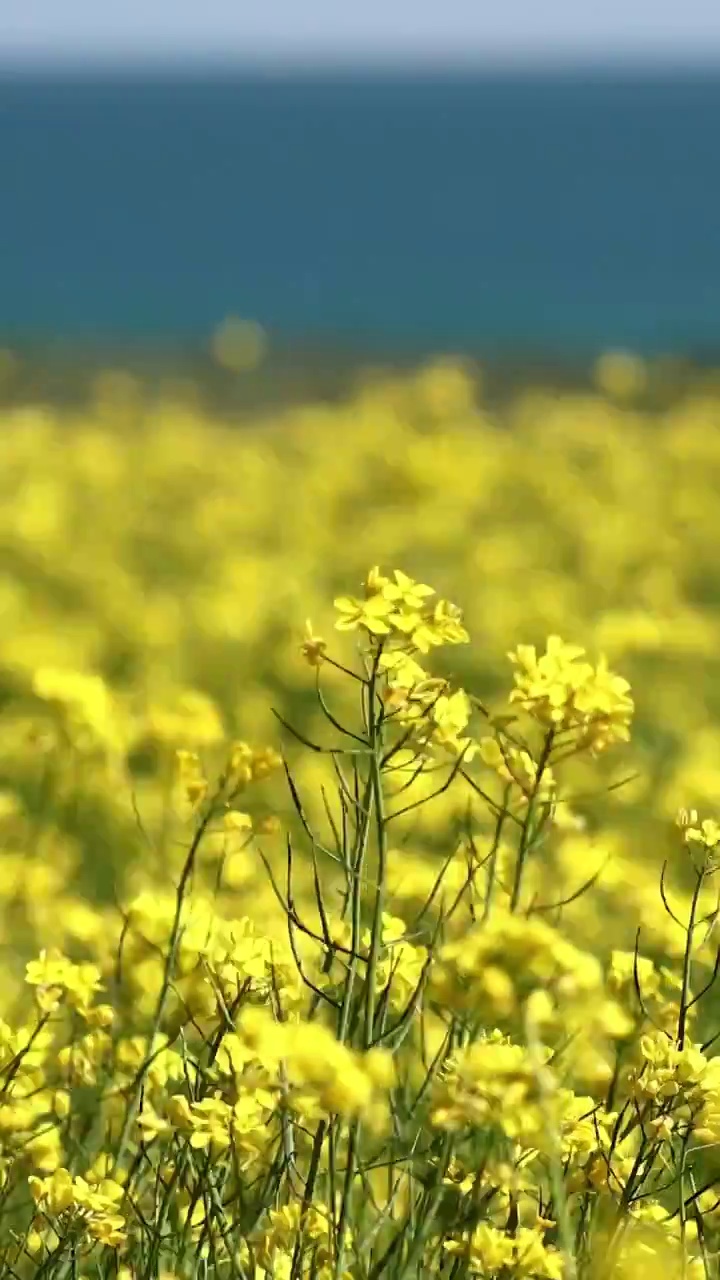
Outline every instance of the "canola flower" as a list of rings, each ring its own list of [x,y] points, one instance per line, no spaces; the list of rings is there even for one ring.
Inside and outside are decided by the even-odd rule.
[[[586,471],[601,505],[629,495],[640,475],[644,382],[629,365],[597,371],[617,401],[528,399],[511,407],[516,435],[499,433],[457,369],[439,367],[412,381],[360,393],[351,410],[364,426],[351,467],[328,459],[321,413],[291,415],[308,508],[320,515],[331,465],[346,512],[384,484],[390,506],[371,505],[366,553],[404,551],[402,522],[443,474],[445,449],[475,437],[483,479],[456,477],[456,511],[439,501],[415,572],[352,564],[314,579],[302,560],[278,573],[282,552],[256,509],[244,509],[197,438],[200,422],[174,414],[138,450],[120,528],[102,522],[135,445],[86,422],[70,434],[63,481],[41,464],[54,439],[53,420],[19,415],[8,438],[9,475],[36,459],[35,479],[0,495],[9,624],[0,647],[6,733],[0,818],[4,866],[0,935],[13,940],[0,1023],[0,1269],[16,1277],[319,1277],[323,1280],[476,1276],[589,1280],[717,1276],[720,1245],[717,1155],[720,1138],[716,856],[720,816],[712,810],[712,727],[687,754],[668,741],[656,794],[623,801],[621,757],[666,722],[690,727],[710,687],[714,620],[689,604],[692,584],[676,547],[677,581],[641,580],[658,554],[638,529],[630,551],[611,520],[584,534],[571,522],[587,507]],[[681,491],[692,472],[698,495],[713,469],[701,403],[678,405],[657,428],[674,487],[655,498],[687,528],[695,573],[711,571],[701,542],[712,514]],[[537,516],[537,553],[578,556],[601,611],[592,617],[558,567],[553,579],[495,518],[512,514],[512,484],[526,516]],[[271,493],[283,464],[252,439],[218,435],[243,461],[248,492]],[[62,568],[56,555],[73,502],[103,529],[90,559]],[[447,550],[461,547],[457,584],[475,566],[464,610],[425,582],[455,593]],[[32,630],[27,593],[42,568],[48,639]],[[462,542],[473,503],[488,528],[481,565]],[[521,466],[540,414],[549,469]],[[244,530],[264,531],[247,566],[231,547]],[[402,475],[385,464],[390,432],[407,445]],[[673,702],[672,679],[691,661],[695,685]],[[648,834],[663,832],[667,851],[653,871]],[[163,501],[189,504],[186,526],[172,525]],[[288,618],[310,617],[293,653]],[[570,425],[580,410],[588,420],[581,451]],[[645,604],[617,605],[632,581]],[[182,597],[160,585],[171,566]],[[313,556],[332,528],[316,528]]]
[[[352,728],[320,704],[345,746],[316,746],[336,773],[342,822],[327,814],[335,847],[316,836],[285,756],[232,739],[210,771],[197,748],[176,749],[174,782],[189,835],[176,886],[163,897],[141,892],[126,906],[116,955],[97,947],[94,962],[46,949],[25,966],[30,1024],[2,1027],[0,1130],[4,1203],[24,1215],[24,1231],[0,1232],[2,1262],[13,1274],[190,1276],[197,1273],[320,1278],[427,1275],[563,1280],[634,1275],[653,1262],[679,1277],[711,1275],[720,1253],[720,1223],[708,1199],[720,1133],[720,1071],[710,1050],[720,1032],[697,1041],[699,1005],[713,988],[719,965],[698,990],[703,947],[696,944],[701,889],[713,875],[718,822],[682,810],[679,820],[684,845],[704,849],[691,899],[680,972],[638,952],[615,950],[609,962],[575,945],[525,891],[524,880],[564,827],[556,819],[568,762],[627,741],[633,705],[626,681],[552,636],[543,660],[527,645],[510,654],[516,674],[506,700],[528,719],[487,711],[450,679],[433,675],[420,660],[431,650],[468,642],[461,611],[398,569],[388,577],[375,567],[358,597],[338,596],[336,631],[358,633],[357,669],[336,668],[359,686],[359,722]],[[255,823],[236,803],[282,766],[312,864],[315,908],[295,894],[296,835],[288,834],[283,882],[260,846],[256,850],[286,923],[286,935],[258,931],[251,918],[224,916],[200,854],[205,839],[253,838]],[[450,786],[469,783],[494,831],[484,858],[473,841],[465,878],[442,884],[457,854],[445,860],[420,911],[411,919],[391,911],[389,825],[404,812],[425,809]],[[301,654],[311,669],[334,662],[332,644],[307,628]],[[504,825],[512,828],[501,865],[497,858]],[[408,799],[428,774],[433,790]]]
[[[439,574],[445,594],[464,600],[464,628],[477,642],[460,644],[452,659],[460,687],[450,707],[437,700],[450,751],[466,745],[464,691],[483,700],[502,685],[504,656],[524,636],[543,665],[542,636],[573,637],[640,687],[651,680],[655,696],[643,699],[629,772],[641,773],[633,784],[607,793],[603,830],[614,851],[615,881],[604,878],[605,911],[587,910],[577,932],[598,940],[598,914],[613,928],[615,946],[630,946],[638,914],[651,919],[662,948],[676,945],[653,889],[677,807],[713,805],[717,748],[715,680],[717,575],[713,558],[717,454],[713,429],[717,392],[713,379],[654,371],[624,352],[598,364],[596,388],[556,394],[530,389],[491,403],[475,373],[461,362],[438,360],[408,376],[368,380],[344,403],[301,405],[232,427],[171,394],[149,403],[123,374],[100,378],[94,403],[71,413],[32,406],[3,411],[0,558],[4,625],[0,652],[5,728],[2,786],[16,812],[2,817],[7,855],[0,909],[0,933],[23,927],[24,951],[85,941],[92,932],[114,947],[112,909],[121,880],[131,894],[180,861],[171,792],[172,759],[177,749],[217,754],[228,735],[261,742],[275,731],[268,707],[312,732],[321,713],[292,658],[291,627],[308,615],[320,640],[332,627],[328,603],[341,592],[367,604],[361,581],[368,561],[389,556],[422,586]],[[559,800],[554,813],[567,824],[555,871],[565,894],[578,887],[574,868],[601,861],[592,823]],[[449,789],[416,845],[416,875],[458,819],[458,791]],[[253,863],[240,836],[227,843],[219,891],[231,897],[253,882]],[[614,753],[600,751],[595,765],[581,752],[573,780],[578,792],[623,780]],[[418,605],[389,570],[382,602],[411,625]],[[317,819],[325,812],[315,778],[319,761],[309,753],[295,765]],[[345,647],[324,664],[322,647],[313,650],[319,673],[343,702],[349,689],[336,680]],[[416,627],[419,665],[436,649],[437,627],[451,624],[441,604],[425,639]],[[504,743],[508,769],[522,780],[528,765],[522,744]],[[408,721],[440,691],[417,688],[403,711]],[[364,536],[345,546],[338,530],[357,517]],[[272,817],[258,792],[257,834]],[[265,892],[262,915],[275,918],[275,900]],[[42,848],[32,823],[36,812],[44,814]],[[408,663],[391,696],[400,701]],[[224,844],[217,834],[202,856]]]

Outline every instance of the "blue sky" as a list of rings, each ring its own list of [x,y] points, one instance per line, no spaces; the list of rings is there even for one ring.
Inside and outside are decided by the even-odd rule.
[[[339,0],[0,0],[0,59],[5,62],[32,59],[72,61],[156,58],[320,61],[399,59],[429,61],[468,58],[493,61],[513,59],[591,59],[616,56],[670,59],[720,57],[720,0]]]

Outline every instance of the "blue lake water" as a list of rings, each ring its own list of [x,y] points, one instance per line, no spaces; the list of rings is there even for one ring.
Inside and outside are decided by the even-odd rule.
[[[254,318],[285,339],[356,341],[370,346],[584,353],[615,345],[642,351],[720,351],[720,74],[635,74],[363,75],[166,75],[0,76],[0,340],[61,335],[67,338],[203,338],[228,313]]]

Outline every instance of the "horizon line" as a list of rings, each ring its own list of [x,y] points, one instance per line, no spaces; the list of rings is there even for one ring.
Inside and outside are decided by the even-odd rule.
[[[52,50],[0,50],[0,76],[51,75],[185,75],[224,74],[261,77],[288,76],[306,77],[349,76],[422,76],[534,74],[612,74],[620,72],[635,74],[670,74],[699,72],[720,74],[720,47],[709,50],[546,50],[489,50],[471,53],[417,54],[337,52],[304,56],[261,53],[234,55],[218,50],[199,54],[179,49],[170,54],[154,50],[105,50],[82,54]]]

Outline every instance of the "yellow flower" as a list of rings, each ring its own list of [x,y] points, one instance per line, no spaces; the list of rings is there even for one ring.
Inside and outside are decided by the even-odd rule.
[[[364,601],[351,597],[337,597],[333,604],[341,615],[334,624],[338,631],[354,631],[361,627],[375,635],[388,635],[391,630],[388,620],[393,610],[393,604],[381,595],[375,595]]]
[[[409,690],[427,679],[427,673],[421,665],[409,654],[401,649],[389,649],[382,653],[379,660],[379,669],[388,673],[388,679],[391,686]]]
[[[121,1215],[110,1214],[91,1218],[88,1224],[88,1229],[93,1238],[99,1243],[111,1248],[117,1248],[126,1241],[125,1228],[125,1220]]]
[[[150,1142],[160,1137],[170,1136],[172,1132],[172,1125],[160,1115],[147,1103],[137,1119],[137,1124],[142,1131],[144,1142]]]
[[[251,816],[246,813],[234,810],[230,810],[223,815],[223,825],[227,831],[251,831],[253,825]]]
[[[615,742],[629,739],[629,724],[634,708],[627,681],[609,670],[605,659],[601,657],[596,668],[583,659],[585,651],[582,647],[564,643],[558,635],[551,635],[547,641],[545,653],[538,656],[534,645],[521,644],[508,655],[515,668],[515,686],[510,695],[510,704],[517,703],[543,725],[556,731],[577,729],[576,749],[587,746],[594,754]]]
[[[36,997],[41,1008],[45,1011],[52,1010],[64,994],[69,1003],[81,1012],[88,1010],[97,991],[101,989],[100,970],[93,964],[75,964],[57,951],[50,952],[42,950],[38,959],[27,963],[25,979],[27,984],[36,988]]]
[[[385,599],[393,602],[396,608],[400,607],[413,613],[423,609],[426,598],[435,594],[434,589],[427,585],[415,581],[402,571],[397,569],[394,572],[395,583],[386,579],[380,589]]]
[[[40,1207],[50,1216],[54,1217],[63,1213],[73,1205],[75,1200],[72,1175],[65,1168],[59,1168],[49,1176],[41,1179],[35,1176],[28,1177],[28,1183],[33,1200]]]
[[[685,843],[698,843],[708,850],[713,850],[720,842],[720,824],[713,819],[704,819],[699,827],[689,826],[685,832]]]

